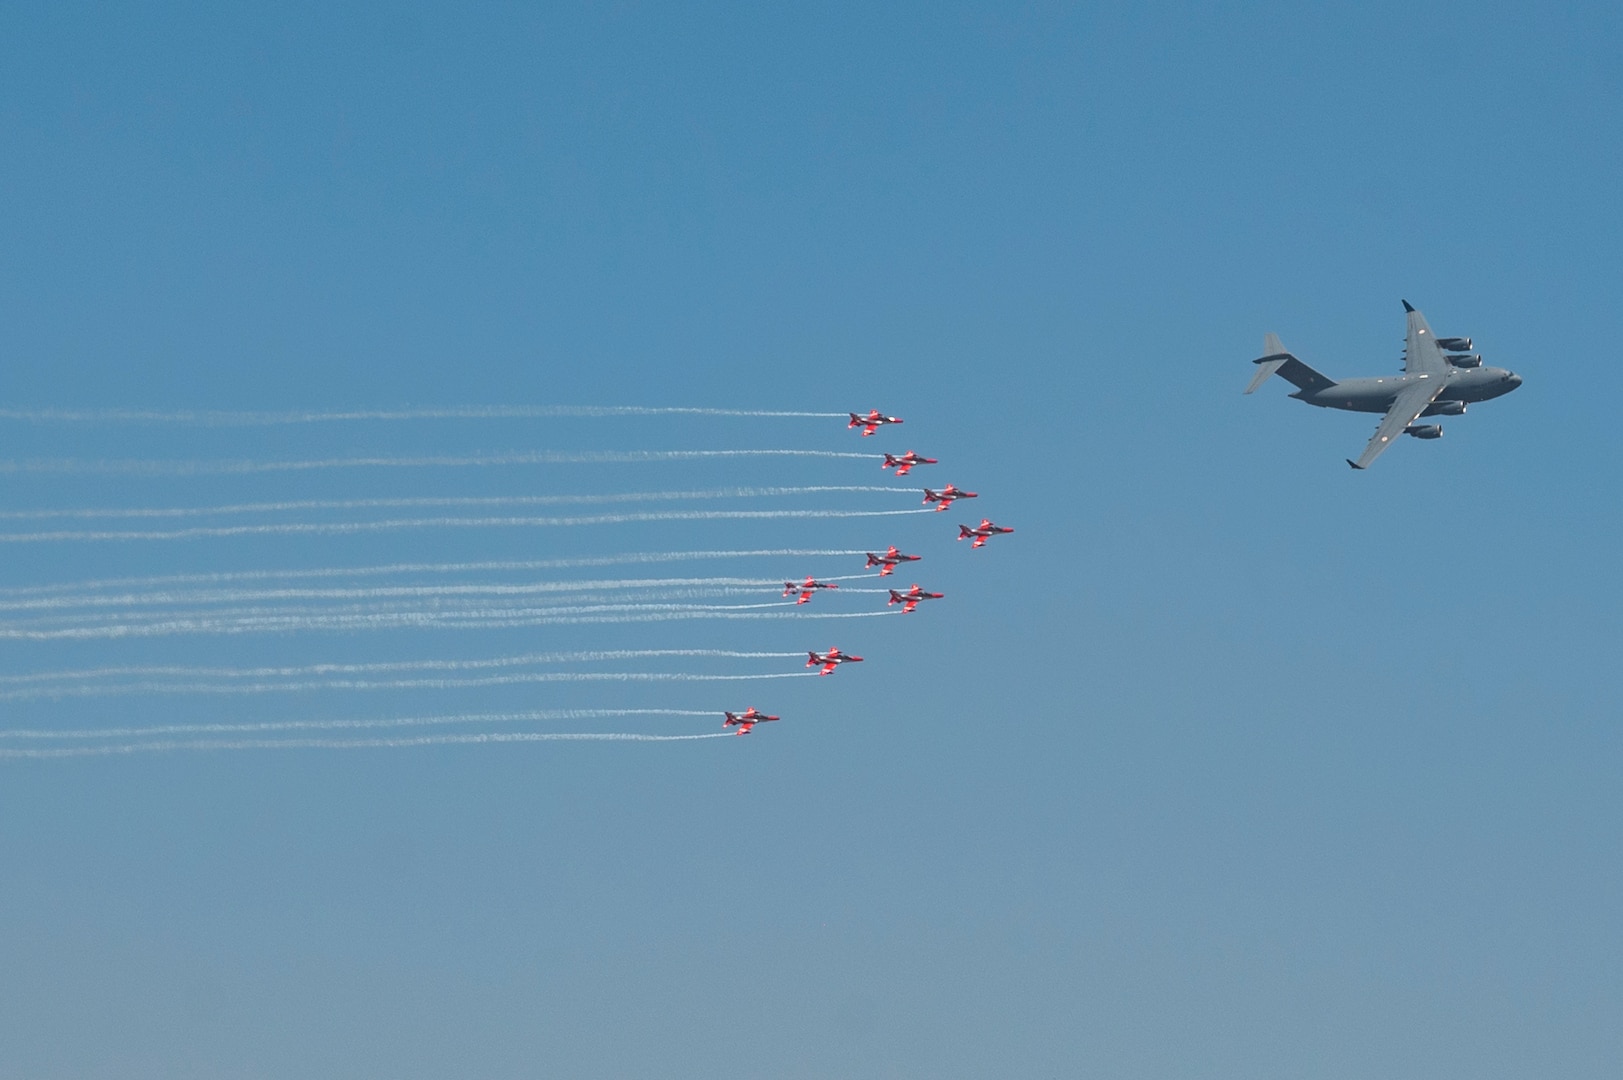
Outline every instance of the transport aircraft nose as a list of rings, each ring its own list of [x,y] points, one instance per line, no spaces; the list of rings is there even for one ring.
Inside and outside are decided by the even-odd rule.
[[[1518,375],[1514,373],[1509,373],[1506,378],[1511,389],[1518,387],[1522,384],[1522,378]]]

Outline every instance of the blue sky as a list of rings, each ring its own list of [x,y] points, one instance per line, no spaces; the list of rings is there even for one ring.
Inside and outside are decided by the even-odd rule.
[[[0,17],[0,408],[266,410],[572,404],[897,412],[908,424],[863,443],[838,420],[668,417],[213,426],[0,422],[0,459],[288,459],[590,449],[918,449],[1019,532],[973,554],[948,541],[958,515],[814,523],[667,523],[156,542],[9,544],[0,588],[109,578],[785,544],[861,548],[898,536],[927,555],[914,579],[950,594],[902,622],[617,625],[454,632],[298,633],[3,648],[0,674],[122,663],[297,664],[487,657],[561,648],[847,648],[869,658],[832,678],[738,692],[787,720],[734,741],[169,754],[0,763],[0,1077],[867,1076],[1604,1077],[1619,1069],[1620,965],[1618,499],[1619,12],[1609,5],[751,7],[290,5],[19,7]],[[253,501],[493,497],[886,482],[872,463],[812,459],[137,478],[100,473],[0,475],[8,509],[207,506]],[[1371,418],[1305,409],[1276,384],[1241,397],[1266,330],[1331,377],[1397,369],[1404,298],[1527,382],[1353,475]],[[5,704],[6,727],[273,721],[615,704],[722,707],[712,691],[543,686],[487,690],[92,698]],[[743,506],[910,507],[898,496],[850,493]],[[761,576],[857,571],[834,560],[748,567]]]

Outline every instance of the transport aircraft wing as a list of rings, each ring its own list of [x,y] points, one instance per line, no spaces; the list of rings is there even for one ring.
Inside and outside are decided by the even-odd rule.
[[[1407,325],[1405,355],[1405,371],[1410,374],[1426,374],[1447,376],[1448,364],[1434,334],[1422,313],[1418,312],[1405,300],[1403,304],[1407,314]]]
[[[1347,460],[1353,469],[1363,470],[1391,445],[1392,440],[1405,431],[1447,386],[1446,377],[1422,375],[1420,380],[1412,383],[1399,392],[1363,453],[1357,461]],[[1411,317],[1411,341],[1414,335],[1412,316]]]

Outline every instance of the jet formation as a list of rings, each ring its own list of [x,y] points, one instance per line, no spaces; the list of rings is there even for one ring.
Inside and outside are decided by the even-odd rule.
[[[1426,441],[1442,437],[1442,424],[1415,424],[1422,417],[1464,415],[1468,404],[1483,402],[1509,393],[1521,385],[1523,379],[1507,369],[1483,365],[1481,353],[1471,353],[1473,343],[1470,337],[1436,337],[1422,314],[1404,300],[1407,323],[1403,375],[1336,380],[1323,375],[1286,350],[1276,333],[1265,334],[1264,355],[1253,362],[1260,366],[1245,393],[1250,394],[1276,372],[1299,389],[1289,396],[1320,407],[1385,415],[1358,460],[1346,460],[1353,470],[1364,470],[1402,434]]]
[[[877,577],[891,576],[900,564],[920,561],[922,556],[902,552],[892,544],[882,553],[866,552],[865,569],[878,569]],[[845,653],[836,647],[824,652],[808,651],[805,667],[816,668],[819,676],[828,676],[845,664],[863,662],[864,657]],[[944,599],[945,593],[928,591],[915,582],[906,590],[888,589],[887,607],[900,605],[903,614],[912,613],[925,600]],[[807,575],[803,581],[785,580],[783,597],[796,596],[795,606],[807,604],[820,590],[838,590],[838,584]],[[993,536],[1011,533],[1015,530],[983,518],[978,526],[960,525],[958,539],[972,539],[972,548],[980,548]],[[905,476],[916,466],[939,464],[938,459],[925,457],[910,449],[901,455],[883,453],[882,469],[895,469],[895,476]],[[776,721],[781,717],[761,713],[753,706],[741,712],[724,712],[724,728],[737,727],[740,735],[749,733],[757,723]],[[924,488],[924,506],[934,504],[937,510],[945,510],[957,500],[978,498],[978,492],[961,490],[950,483],[939,491]],[[903,423],[902,419],[871,410],[866,415],[850,412],[848,428],[861,428],[862,437],[872,436],[880,426]]]

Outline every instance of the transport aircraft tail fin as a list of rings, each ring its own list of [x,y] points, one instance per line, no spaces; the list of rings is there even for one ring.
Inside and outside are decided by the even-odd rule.
[[[1276,372],[1303,392],[1312,393],[1334,385],[1334,381],[1308,366],[1285,349],[1281,340],[1275,333],[1265,334],[1264,355],[1253,362],[1260,366],[1245,393],[1250,394]]]

